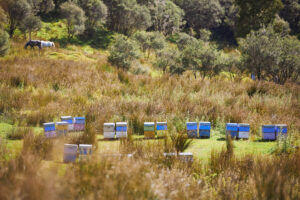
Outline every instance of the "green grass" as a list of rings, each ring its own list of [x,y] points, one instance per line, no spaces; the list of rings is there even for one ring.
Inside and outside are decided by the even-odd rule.
[[[223,135],[219,134],[213,134],[212,138],[206,139],[194,139],[190,147],[185,152],[192,152],[196,158],[203,160],[208,160],[210,157],[212,149],[213,150],[219,151],[223,148],[225,148],[226,142]],[[260,155],[265,154],[265,155],[269,154],[271,150],[276,144],[276,142],[262,142],[258,140],[253,141],[247,140],[235,140],[234,143],[234,153],[239,157],[249,154]],[[103,141],[103,136],[98,135],[98,153],[117,153],[119,150],[119,146],[120,142],[118,140],[108,141]],[[143,138],[143,136],[136,136],[135,134],[134,138]],[[143,142],[150,142],[155,140],[145,140]]]

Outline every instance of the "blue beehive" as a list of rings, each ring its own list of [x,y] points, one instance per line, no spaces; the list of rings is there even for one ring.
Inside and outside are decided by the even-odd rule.
[[[249,139],[250,127],[250,125],[248,124],[238,124],[238,138],[241,139]]]
[[[158,138],[159,137],[164,137],[166,136],[167,128],[167,122],[157,122],[156,129]]]
[[[116,125],[116,138],[127,138],[128,134],[127,136],[127,122],[117,122]]]
[[[85,117],[74,117],[75,123],[76,124],[85,124]]]
[[[198,129],[197,124],[197,122],[188,122],[186,123],[187,127],[187,134],[189,138],[196,138],[198,136],[197,133],[197,127]]]
[[[283,136],[287,136],[287,125],[285,124],[277,124],[276,127],[276,134],[277,136],[282,135]]]
[[[84,131],[85,127],[85,117],[74,117],[74,130],[77,131]]]
[[[263,125],[262,128],[262,139],[265,140],[276,140],[276,126],[274,125]]]
[[[238,124],[236,123],[227,123],[226,126],[226,136],[230,135],[232,139],[233,138],[237,138],[238,136]]]
[[[199,136],[202,137],[210,137],[211,125],[211,123],[209,122],[200,122],[199,125]]]
[[[51,122],[49,123],[45,123],[43,124],[44,128],[44,133],[47,138],[51,138],[56,136],[56,132],[55,123]]]

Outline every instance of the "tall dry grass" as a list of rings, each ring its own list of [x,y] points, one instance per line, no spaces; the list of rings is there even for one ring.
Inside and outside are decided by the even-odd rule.
[[[115,70],[107,64],[102,54],[93,54],[89,60],[76,61],[67,59],[56,59],[49,57],[53,50],[39,54],[35,51],[25,51],[15,43],[11,54],[5,58],[0,60],[0,112],[6,117],[16,121],[24,121],[29,125],[40,125],[44,122],[56,120],[62,115],[82,115],[89,114],[93,120],[93,127],[97,133],[101,133],[103,129],[103,122],[114,121],[129,121],[134,134],[143,134],[143,121],[167,121],[175,126],[188,120],[210,120],[215,127],[227,122],[243,122],[250,123],[252,135],[259,135],[261,124],[287,123],[291,131],[299,131],[300,127],[299,85],[288,83],[282,86],[267,82],[254,82],[246,78],[242,78],[238,75],[231,79],[221,75],[210,79],[196,79],[188,72],[182,76],[173,76],[165,75],[158,77],[152,77],[148,75],[137,75]],[[55,50],[62,54],[66,54],[65,50]]]

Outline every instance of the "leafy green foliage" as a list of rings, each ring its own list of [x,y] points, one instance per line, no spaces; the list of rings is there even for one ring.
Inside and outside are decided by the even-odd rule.
[[[151,21],[151,17],[149,9],[145,6],[137,4],[136,0],[105,0],[106,5],[108,6],[109,12],[108,24],[111,30],[117,31],[119,33],[127,34],[127,35],[132,33],[137,30],[145,30],[149,27],[150,27],[152,23]]]
[[[108,58],[108,59],[111,64],[116,66],[120,68],[128,70],[130,67],[133,61],[139,57],[138,50],[138,48],[134,41],[132,41],[124,36],[120,35],[118,35],[115,40],[115,43],[111,46],[109,50],[110,54]]]
[[[236,3],[240,8],[238,23],[237,35],[241,37],[245,37],[251,30],[257,30],[267,25],[273,21],[276,15],[280,10],[283,6],[281,0],[259,0],[255,1],[249,0],[236,0]]]
[[[300,42],[295,38],[288,36],[284,36],[280,33],[276,33],[273,28],[274,27],[269,26],[268,28],[263,28],[258,31],[250,33],[247,38],[240,41],[240,45],[242,53],[242,62],[245,69],[256,74],[258,79],[271,80],[277,83],[283,84],[290,79],[295,81],[298,79],[300,66],[299,56],[300,54]]]
[[[0,29],[0,56],[3,56],[8,52],[9,48],[9,36],[6,31]]]
[[[87,19],[86,22],[86,28],[89,34],[90,33],[94,33],[94,30],[102,24],[105,23],[107,15],[107,8],[105,4],[100,0],[78,0],[78,4],[84,11]]]
[[[75,4],[70,2],[65,2],[67,3],[64,3],[60,6],[61,14],[66,21],[67,26],[68,38],[70,39],[74,37],[74,35],[77,35],[83,33],[85,29],[85,22],[86,20],[85,15],[83,10]]]
[[[28,15],[22,22],[20,26],[20,30],[26,34],[27,31],[29,34],[29,38],[31,41],[31,33],[39,30],[40,28],[41,30],[42,24],[40,18],[36,16],[30,15]]]

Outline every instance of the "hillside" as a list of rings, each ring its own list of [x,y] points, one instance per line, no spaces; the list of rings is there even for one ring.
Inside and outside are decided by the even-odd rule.
[[[275,0],[268,1],[212,0],[78,0],[74,1],[56,0],[0,0],[0,199],[23,199],[27,200],[46,199],[134,199],[177,200],[188,199],[231,200],[300,199],[300,43],[299,38],[300,0],[287,1]],[[186,122],[211,122],[210,138],[191,138]],[[249,123],[249,138],[242,139],[226,133],[226,123]],[[273,133],[276,139],[270,141],[263,137],[262,125],[287,124],[287,136]],[[107,122],[127,122],[126,138],[117,138],[121,131],[115,127],[111,128],[114,139],[105,138],[104,133],[108,126]],[[50,124],[46,129],[46,122],[61,122],[61,116],[85,117],[80,130],[73,123],[78,120],[72,119],[72,130],[67,130],[69,125]],[[149,127],[145,127],[144,122],[167,122],[162,138]],[[39,47],[43,41],[53,41],[56,48]],[[35,40],[36,47],[24,49],[24,44]],[[145,134],[154,134],[154,138],[147,138]],[[51,139],[54,127],[57,135]],[[44,131],[51,126],[51,132]]]

